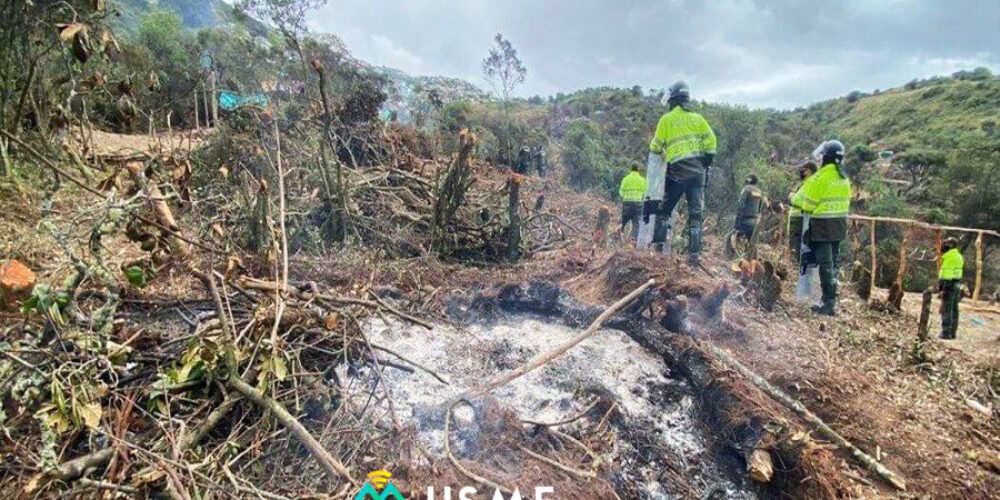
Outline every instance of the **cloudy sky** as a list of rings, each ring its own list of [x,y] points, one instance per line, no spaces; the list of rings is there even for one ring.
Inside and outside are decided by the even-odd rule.
[[[1000,73],[1000,0],[442,0],[328,0],[328,4],[311,14],[310,29],[338,34],[356,56],[371,63],[398,68],[413,74],[455,76],[489,88],[481,73],[481,63],[498,31],[515,43],[529,71],[519,96],[546,95],[602,85],[662,88],[678,78],[687,80],[695,97],[759,107],[793,107],[841,95],[855,89],[868,91],[900,85],[911,79],[985,66]]]

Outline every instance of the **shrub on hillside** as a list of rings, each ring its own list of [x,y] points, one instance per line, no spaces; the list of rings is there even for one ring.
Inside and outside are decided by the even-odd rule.
[[[614,181],[613,170],[606,143],[607,140],[593,121],[585,119],[575,119],[568,126],[564,140],[561,161],[568,175],[568,183],[576,189],[585,189],[596,188],[609,194],[614,193]]]
[[[931,99],[937,96],[941,95],[945,93],[945,89],[941,86],[936,86],[930,88],[922,93],[921,98],[925,100]]]

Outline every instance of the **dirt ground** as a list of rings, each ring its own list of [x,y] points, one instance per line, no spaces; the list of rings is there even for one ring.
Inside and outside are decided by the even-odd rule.
[[[940,343],[943,348],[959,350],[965,355],[975,360],[975,364],[991,364],[995,366],[1000,365],[1000,307],[981,300],[978,307],[974,307],[971,299],[963,299],[960,305],[960,319],[957,339]],[[904,296],[903,307],[907,316],[918,317],[920,312],[921,302],[921,295],[911,293]],[[940,316],[936,314],[940,308],[940,298],[935,295],[932,303],[931,334],[940,334]]]
[[[843,299],[841,317],[822,320],[800,306],[782,304],[772,313],[750,307],[730,308],[729,320],[745,332],[745,336],[712,336],[713,343],[731,350],[741,362],[797,398],[856,445],[905,477],[910,489],[898,497],[959,498],[995,498],[1000,488],[997,461],[1000,456],[1000,425],[994,411],[992,417],[973,408],[969,400],[990,408],[996,405],[998,336],[994,321],[982,327],[971,325],[972,314],[965,315],[959,341],[949,342],[934,340],[928,348],[928,362],[918,363],[910,356],[916,336],[916,317],[908,306],[901,315],[871,311],[862,301],[847,296]],[[841,453],[859,498],[895,495],[845,454]],[[787,282],[784,297],[794,292]],[[917,299],[912,293],[907,304]]]
[[[85,138],[78,130],[72,135],[72,144],[86,152],[88,157],[111,158],[131,157],[153,151],[189,150],[197,147],[211,131],[211,129],[203,129],[198,132],[191,131],[157,132],[152,135],[146,134],[120,134],[107,132],[99,130],[88,131]]]

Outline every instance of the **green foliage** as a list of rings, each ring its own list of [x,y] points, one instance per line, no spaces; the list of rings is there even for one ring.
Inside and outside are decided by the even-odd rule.
[[[567,179],[570,185],[578,189],[596,188],[602,192],[611,195],[616,189],[615,182],[616,178],[607,146],[608,138],[604,136],[595,122],[583,118],[572,121],[568,126],[563,142],[563,148],[561,162],[566,169]]]
[[[909,218],[911,214],[909,204],[899,196],[897,190],[884,183],[879,180],[871,180],[864,185],[864,189],[871,197],[867,211],[869,215],[891,217]]]

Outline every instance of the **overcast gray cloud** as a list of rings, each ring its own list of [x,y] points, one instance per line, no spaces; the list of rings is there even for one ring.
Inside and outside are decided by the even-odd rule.
[[[1000,71],[1000,0],[595,0],[332,0],[311,16],[310,29],[338,34],[356,56],[371,63],[395,67],[414,74],[458,76],[485,87],[479,68],[496,32],[502,32],[519,50],[530,73],[519,95],[551,94],[602,85],[662,88],[678,78],[687,80],[697,98],[759,106],[793,107],[844,94],[854,89],[869,90],[900,85],[913,78],[932,76],[981,66]]]

